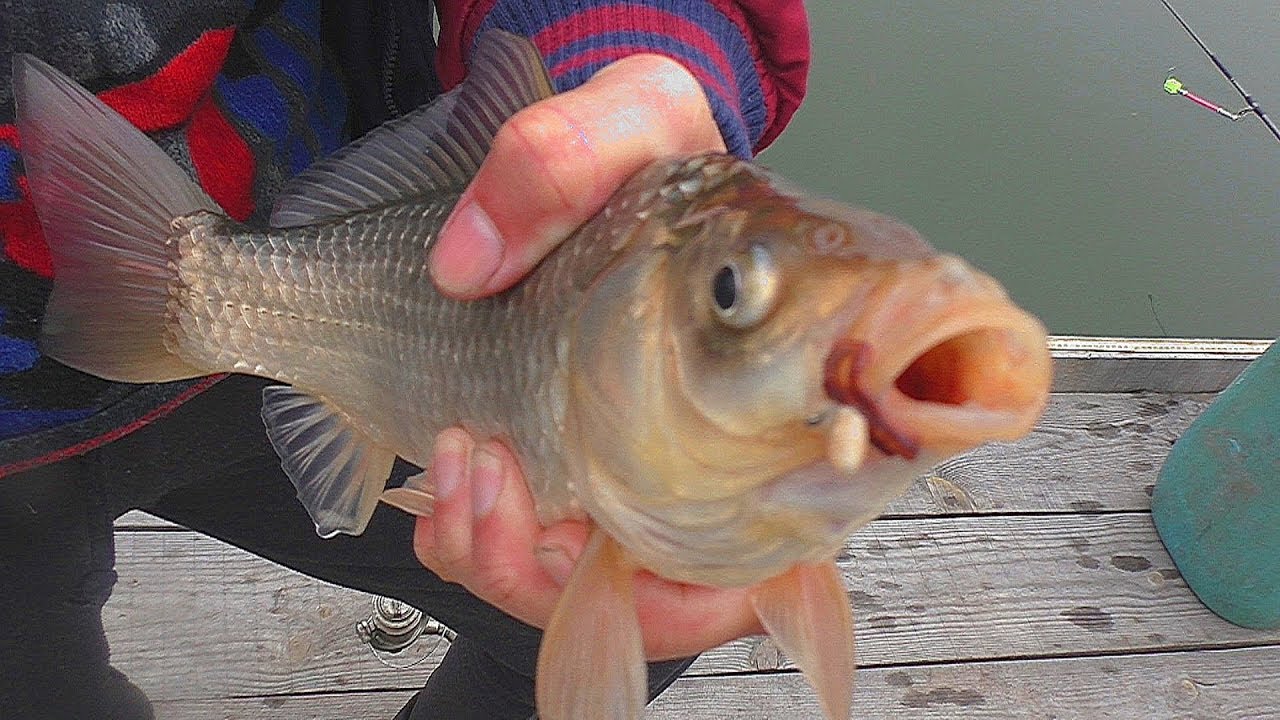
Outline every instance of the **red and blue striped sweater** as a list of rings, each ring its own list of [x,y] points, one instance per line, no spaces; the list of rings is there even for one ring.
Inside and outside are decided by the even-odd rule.
[[[15,51],[36,54],[86,85],[180,161],[231,216],[249,221],[265,218],[275,194],[290,176],[379,123],[418,106],[461,80],[468,51],[480,30],[500,28],[532,38],[545,59],[558,90],[574,88],[603,66],[630,53],[657,52],[681,61],[703,85],[729,151],[747,157],[773,141],[803,97],[809,61],[808,29],[801,0],[438,0],[438,47],[434,38],[431,0],[212,0],[184,2],[169,0],[60,0],[7,5],[9,35],[0,34],[0,342],[0,477],[86,451],[153,421],[215,382],[216,378],[144,386],[110,383],[70,369],[40,355],[36,341],[39,321],[51,285],[52,269],[22,173],[21,140],[14,129],[10,61]]]

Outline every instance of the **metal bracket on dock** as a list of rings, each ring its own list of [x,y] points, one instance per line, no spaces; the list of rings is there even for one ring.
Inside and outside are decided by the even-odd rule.
[[[374,612],[367,618],[358,622],[354,628],[361,641],[368,644],[378,660],[389,667],[404,669],[416,665],[436,650],[442,638],[450,643],[456,637],[456,633],[429,615],[397,599],[379,596],[373,599]],[[390,663],[386,656],[395,656],[409,648],[425,636],[435,639],[418,658],[407,664]]]

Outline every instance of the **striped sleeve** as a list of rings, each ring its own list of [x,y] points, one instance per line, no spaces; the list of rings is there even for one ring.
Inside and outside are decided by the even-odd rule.
[[[523,0],[443,0],[438,3],[441,21],[439,68],[444,87],[454,86],[464,76],[464,60],[479,32],[496,27],[531,38],[546,61],[557,90],[564,91],[584,83],[595,71],[624,56],[647,52],[665,55],[683,64],[703,86],[728,150],[744,158],[766,147],[784,128],[803,98],[809,62],[809,41],[807,21],[801,0],[548,0],[540,3]]]

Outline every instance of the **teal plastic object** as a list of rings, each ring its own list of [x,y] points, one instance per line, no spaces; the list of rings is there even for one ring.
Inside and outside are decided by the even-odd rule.
[[[1280,627],[1280,342],[1275,342],[1225,389],[1174,445],[1158,477],[1152,500],[1153,522],[1185,581],[1209,608],[1229,622],[1249,628],[1270,629]]]

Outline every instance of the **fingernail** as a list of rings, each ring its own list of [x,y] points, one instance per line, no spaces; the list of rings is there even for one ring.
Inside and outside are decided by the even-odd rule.
[[[438,501],[445,501],[459,488],[466,474],[467,467],[467,449],[461,439],[455,433],[445,432],[436,441],[430,475],[435,481],[435,495]]]
[[[503,485],[502,460],[489,449],[481,448],[474,453],[472,467],[472,494],[473,514],[478,520],[488,516],[495,506]]]
[[[572,573],[574,562],[566,547],[558,544],[539,545],[535,550],[535,555],[543,569],[548,573],[556,583],[563,586],[567,583]]]
[[[441,231],[430,260],[430,268],[433,279],[446,292],[457,294],[471,294],[481,291],[499,267],[506,245],[489,215],[470,197],[464,196]]]

